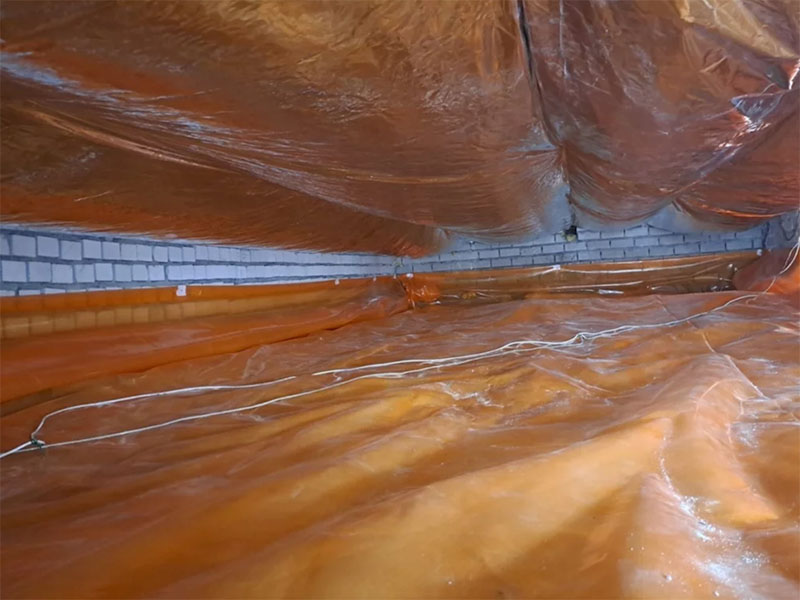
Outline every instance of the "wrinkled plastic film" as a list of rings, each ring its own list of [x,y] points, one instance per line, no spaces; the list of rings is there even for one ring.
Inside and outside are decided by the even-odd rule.
[[[0,299],[0,360],[4,367],[0,374],[0,415],[12,409],[7,401],[22,397],[22,404],[49,399],[56,388],[98,377],[148,368],[170,361],[237,351],[258,344],[273,343],[355,322],[381,319],[412,307],[428,304],[488,303],[535,297],[574,297],[715,291],[733,288],[733,272],[756,259],[754,251],[653,261],[438,274],[419,274],[409,277],[261,286],[190,286],[185,297],[178,297],[171,288]],[[73,348],[82,348],[85,361],[74,361]],[[31,401],[24,397],[42,394]]]
[[[3,6],[2,90],[4,219],[67,224],[101,229],[288,247],[419,255],[441,249],[452,235],[508,240],[563,229],[575,218],[584,227],[615,228],[654,218],[680,229],[744,228],[797,207],[798,19],[791,3],[716,0],[707,7],[679,0],[672,2],[432,2],[116,3],[94,2],[43,3],[8,1]]]
[[[419,273],[401,280],[412,302],[448,304],[470,302],[499,302],[526,298],[608,296],[689,293],[734,289],[733,278],[739,269],[752,263],[756,257],[755,251],[659,260],[561,265],[554,265],[548,267],[455,272],[436,274]]]
[[[51,447],[2,458],[2,591],[4,597],[566,597],[793,597],[799,584],[800,511],[797,494],[800,440],[795,421],[799,315],[786,298],[775,293],[723,292],[612,298],[538,298],[489,304],[428,307],[240,351],[172,362],[144,371],[58,388],[50,400],[18,407],[1,419],[4,449],[25,441],[44,415],[61,408],[140,395],[139,399],[61,413],[46,422],[37,435]],[[146,427],[136,434],[59,447],[55,444]],[[158,425],[184,416],[196,419],[162,428]],[[236,412],[205,418],[201,415],[232,409]]]
[[[733,282],[736,289],[744,290],[765,291],[781,294],[794,299],[795,303],[800,307],[800,260],[798,260],[798,252],[800,248],[800,241],[795,247],[769,252],[757,260],[745,266],[734,275]]]
[[[649,218],[672,203],[706,204],[705,210],[694,209],[698,231],[719,224],[742,227],[757,222],[758,216],[797,208],[798,132],[796,120],[779,132],[784,121],[797,114],[798,100],[795,80],[798,68],[797,16],[792,3],[773,2],[767,7],[735,0],[721,0],[711,3],[634,1],[603,3],[539,0],[524,2],[544,114],[556,144],[563,148],[570,187],[570,199],[580,225],[596,228],[628,225]],[[728,179],[734,170],[737,179],[774,192],[767,203],[759,192],[744,194]],[[764,140],[791,135],[785,149]],[[771,152],[747,157],[763,144],[772,145]],[[727,216],[733,208],[738,218]]]
[[[349,208],[352,213],[400,220],[414,231],[414,224],[496,235],[518,235],[532,232],[546,216],[551,188],[559,188],[557,153],[532,117],[537,108],[527,77],[513,3],[470,3],[459,6],[436,3],[276,3],[189,5],[174,3],[120,7],[93,5],[52,6],[50,19],[65,25],[47,28],[47,37],[59,43],[44,52],[23,52],[36,44],[28,37],[40,27],[39,12],[24,4],[8,7],[6,25],[10,53],[3,68],[13,95],[7,107],[84,139],[192,169],[233,172],[281,186],[277,197],[293,192],[316,199],[323,214],[295,211],[321,229],[331,228],[322,218],[328,203]],[[262,209],[270,201],[263,192],[250,195],[249,202]],[[184,176],[163,192],[183,194]],[[125,21],[128,35],[96,35],[100,32],[114,32]],[[271,223],[263,218],[264,242],[269,242]],[[74,36],[77,30],[96,33],[84,39]],[[540,201],[531,191],[544,190]]]

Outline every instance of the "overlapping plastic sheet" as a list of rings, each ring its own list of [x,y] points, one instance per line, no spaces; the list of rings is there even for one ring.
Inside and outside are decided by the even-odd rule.
[[[4,598],[263,598],[535,598],[796,598],[800,581],[800,429],[798,425],[798,310],[788,298],[769,290],[598,297],[596,287],[586,294],[483,303],[468,295],[458,304],[422,305],[393,314],[372,313],[330,331],[309,299],[309,316],[320,324],[307,335],[184,360],[174,355],[151,369],[105,377],[87,370],[85,379],[53,385],[49,392],[3,400],[2,450],[24,443],[43,417],[58,409],[102,402],[49,416],[33,437],[46,445],[0,459],[2,531],[0,592]],[[377,298],[392,296],[387,280],[344,291],[355,300],[373,285]],[[96,328],[95,345],[125,337],[126,327]],[[70,360],[89,366],[93,344],[87,342]],[[182,320],[159,325],[179,337]],[[59,332],[41,336],[58,345]]]
[[[3,218],[69,224],[102,229],[329,250],[361,250],[418,255],[441,248],[452,234],[497,239],[557,231],[574,221],[588,227],[619,227],[650,219],[674,229],[744,228],[796,207],[798,194],[798,12],[793,0],[686,0],[601,2],[532,0],[486,2],[370,1],[282,2],[42,2],[9,0],[3,3],[2,90]]]

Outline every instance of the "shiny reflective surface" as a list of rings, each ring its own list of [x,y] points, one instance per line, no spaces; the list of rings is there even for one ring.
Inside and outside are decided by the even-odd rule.
[[[655,217],[683,229],[744,228],[796,207],[798,194],[798,18],[793,1],[687,0],[601,2],[538,0],[484,2],[370,1],[282,2],[49,2],[7,0],[2,7],[2,216],[9,220],[60,223],[110,230],[324,250],[360,250],[417,256],[443,248],[452,235],[511,239],[564,229],[575,213],[580,226],[619,227]]]
[[[798,312],[785,297],[771,293],[719,292],[612,298],[530,299],[479,305],[431,306],[236,352],[172,362],[139,373],[87,380],[54,390],[50,400],[20,405],[2,418],[3,450],[24,441],[43,415],[64,406],[200,385],[249,384],[296,376],[275,385],[154,397],[56,415],[40,432],[48,444],[158,424],[179,417],[244,406],[311,391],[258,408],[95,442],[18,454],[2,460],[2,594],[4,598],[216,597],[573,598],[795,598],[800,581],[800,429],[798,425]],[[624,325],[647,326],[599,336],[577,336]],[[467,361],[464,356],[505,346],[506,350]],[[458,356],[445,365],[408,361]],[[382,365],[327,374],[323,371]]]

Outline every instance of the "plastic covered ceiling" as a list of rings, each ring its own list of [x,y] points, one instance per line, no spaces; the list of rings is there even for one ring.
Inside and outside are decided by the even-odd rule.
[[[400,1],[252,2],[6,2],[2,6],[2,217],[7,220],[68,224],[107,230],[325,250],[356,250],[415,255],[436,251],[453,235],[507,240],[561,229],[573,223],[589,228],[617,228],[645,221],[676,230],[745,228],[798,206],[798,180],[798,4],[790,0],[553,1],[457,2]]]

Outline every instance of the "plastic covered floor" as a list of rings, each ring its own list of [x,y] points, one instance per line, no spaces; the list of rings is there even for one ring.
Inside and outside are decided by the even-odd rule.
[[[291,309],[314,315],[317,325],[308,335],[278,335],[234,352],[222,343],[218,352],[181,360],[171,357],[144,371],[83,378],[4,400],[3,450],[25,442],[45,414],[49,414],[34,436],[45,448],[30,446],[2,459],[2,594],[4,598],[126,597],[471,598],[797,598],[800,567],[800,421],[798,417],[798,311],[791,295],[742,291],[604,296],[593,293],[520,294],[501,302],[487,302],[484,293],[461,292],[461,300],[405,309],[398,282],[378,280],[339,291],[341,304]],[[110,349],[148,343],[127,326],[86,330],[82,349],[74,345],[70,360],[80,365],[99,343]],[[221,320],[239,328],[226,315],[202,317],[214,339],[225,341]],[[6,362],[35,336],[4,344]],[[343,305],[365,311],[334,326],[324,319],[342,319]],[[38,336],[54,345],[77,331]],[[160,322],[159,330],[186,336],[175,324]]]

